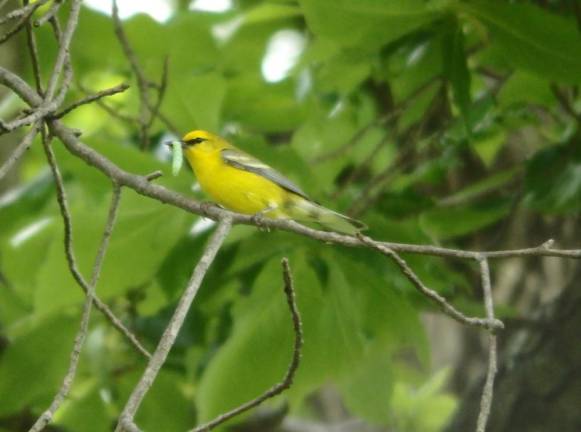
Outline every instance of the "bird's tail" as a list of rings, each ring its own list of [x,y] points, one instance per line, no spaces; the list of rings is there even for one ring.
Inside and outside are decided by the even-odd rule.
[[[365,224],[359,221],[326,208],[302,197],[298,197],[286,206],[286,212],[290,217],[299,221],[308,222],[315,222],[331,230],[353,235],[368,228]]]

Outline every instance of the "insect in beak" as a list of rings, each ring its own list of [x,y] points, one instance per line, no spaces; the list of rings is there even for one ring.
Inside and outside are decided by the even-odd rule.
[[[178,142],[180,143],[182,148],[184,148],[186,147],[185,143],[181,140],[175,140],[177,141],[168,141],[164,142],[164,146],[165,145],[171,149],[174,143],[174,142]]]

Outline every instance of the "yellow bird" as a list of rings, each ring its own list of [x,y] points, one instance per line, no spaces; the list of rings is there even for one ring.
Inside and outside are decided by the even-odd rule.
[[[276,218],[288,218],[303,222],[315,222],[329,229],[350,234],[354,234],[366,228],[363,223],[328,209],[311,200],[301,189],[284,176],[269,166],[250,155],[240,150],[221,137],[206,131],[195,130],[186,134],[181,141],[183,152],[193,171],[203,191],[223,207],[243,214]]]

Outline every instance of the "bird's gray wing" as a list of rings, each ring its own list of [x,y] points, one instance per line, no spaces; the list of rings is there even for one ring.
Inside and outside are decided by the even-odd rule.
[[[232,167],[254,173],[263,177],[275,183],[285,189],[309,200],[310,199],[297,185],[274,169],[252,156],[237,149],[225,149],[221,151],[221,156],[224,162]]]

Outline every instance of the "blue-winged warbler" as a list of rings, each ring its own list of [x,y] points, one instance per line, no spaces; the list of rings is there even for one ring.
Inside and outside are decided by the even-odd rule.
[[[366,227],[363,223],[328,209],[314,202],[297,186],[284,176],[269,166],[250,155],[240,150],[221,137],[206,131],[196,130],[188,133],[181,140],[184,155],[191,166],[202,190],[218,203],[226,208],[243,214],[263,216],[273,218],[288,218],[305,222],[315,222],[329,229],[350,234],[355,234]]]

